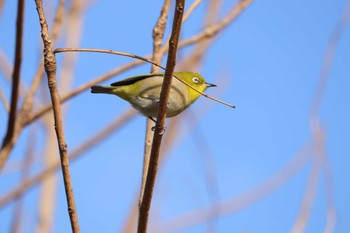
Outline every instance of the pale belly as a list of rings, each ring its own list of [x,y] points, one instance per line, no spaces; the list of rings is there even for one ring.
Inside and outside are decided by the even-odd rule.
[[[135,109],[137,109],[143,115],[155,118],[158,116],[159,106],[159,96],[148,96],[146,97],[136,97],[130,101],[129,101]],[[168,118],[173,117],[177,115],[186,109],[189,105],[189,104],[186,99],[182,96],[177,94],[178,93],[171,93],[168,100],[167,112],[166,117]]]

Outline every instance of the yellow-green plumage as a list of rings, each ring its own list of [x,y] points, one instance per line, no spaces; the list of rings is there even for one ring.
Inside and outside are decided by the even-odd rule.
[[[111,84],[111,86],[91,86],[91,93],[99,93],[114,94],[127,101],[136,109],[146,116],[151,117],[157,117],[160,99],[160,95],[164,73],[160,73],[156,74],[150,74],[131,77]],[[197,100],[200,94],[184,84],[175,78],[173,78],[169,96],[167,113],[166,117],[172,117],[177,115],[190,106],[193,102]],[[206,83],[205,79],[197,73],[189,72],[175,72],[174,74],[179,78],[203,93],[207,88],[215,85]]]

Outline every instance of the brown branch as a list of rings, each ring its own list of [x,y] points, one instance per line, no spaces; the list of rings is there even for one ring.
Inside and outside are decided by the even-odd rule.
[[[165,0],[159,17],[153,30],[153,51],[152,60],[156,63],[160,64],[163,57],[161,51],[167,20],[169,10],[171,1],[169,0]],[[139,207],[142,201],[147,175],[149,165],[151,148],[152,144],[153,133],[150,129],[153,127],[153,123],[148,117],[146,120],[145,143],[144,147],[143,166],[141,183],[141,187],[139,199]],[[153,65],[151,69],[151,73],[155,73],[159,72],[159,68],[157,66]]]
[[[18,97],[19,93],[20,75],[22,59],[23,32],[24,10],[24,0],[19,0],[18,3],[17,13],[16,28],[15,54],[15,58],[12,79],[12,86],[10,107],[10,111],[8,120],[8,124],[7,131],[2,144],[1,149],[10,146],[9,148],[13,147],[14,143],[12,142],[14,137],[18,121],[17,112]],[[9,157],[9,153],[0,153],[0,173]]]
[[[124,56],[133,58],[141,60],[145,62],[148,62],[156,66],[165,70],[167,69],[164,66],[160,65],[154,61],[150,60],[150,59],[133,54],[122,52],[110,50],[101,49],[83,48],[57,48],[54,53],[67,52],[94,52],[111,54]],[[190,88],[198,93],[203,96],[210,99],[225,105],[232,108],[235,108],[235,106],[220,100],[214,97],[208,95],[200,91],[184,81],[178,77],[174,74],[172,75],[179,81]]]
[[[48,26],[45,17],[43,7],[42,0],[35,0],[40,21],[41,30],[41,34],[44,46],[44,64],[47,75],[50,94],[53,108],[53,112],[55,123],[55,128],[56,134],[59,150],[64,183],[67,201],[68,209],[72,231],[76,233],[80,232],[74,197],[72,184],[70,174],[68,153],[66,141],[65,140],[63,127],[60,101],[56,81],[56,59],[52,49],[51,39],[49,35]]]
[[[125,125],[131,119],[136,115],[136,111],[132,109],[122,115],[113,122],[104,128],[99,132],[92,137],[87,140],[71,152],[69,159],[73,162],[81,156],[88,150],[94,147],[103,141],[107,137],[121,127]],[[37,185],[48,177],[54,172],[60,168],[60,162],[58,161],[46,168],[38,174],[24,181],[11,191],[9,192],[0,199],[0,207],[4,206],[17,197],[28,190],[30,188]]]
[[[164,132],[164,126],[168,100],[174,70],[176,62],[176,56],[181,28],[183,13],[185,5],[185,0],[176,0],[175,11],[170,42],[169,43],[169,51],[165,73],[161,92],[160,96],[159,111],[157,118],[153,140],[152,145],[150,161],[145,188],[144,197],[139,210],[138,233],[146,233],[147,229],[149,214],[153,194],[154,186],[158,168],[158,162],[161,143]]]

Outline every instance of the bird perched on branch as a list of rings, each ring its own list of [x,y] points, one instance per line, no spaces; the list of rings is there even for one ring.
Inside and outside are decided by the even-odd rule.
[[[164,76],[164,73],[157,73],[155,74],[149,74],[136,76],[125,79],[111,84],[111,86],[100,86],[96,85],[91,87],[91,93],[96,93],[113,94],[127,101],[142,114],[152,119],[157,117],[158,113],[160,98],[160,94]],[[172,80],[169,96],[166,117],[168,118],[173,117],[179,114],[187,108],[199,98],[201,94],[188,86],[189,85],[196,89],[201,92],[203,92],[209,87],[215,87],[216,85],[207,83],[203,77],[197,73],[191,72],[176,72],[173,74],[188,85],[187,85],[176,79],[175,76]]]

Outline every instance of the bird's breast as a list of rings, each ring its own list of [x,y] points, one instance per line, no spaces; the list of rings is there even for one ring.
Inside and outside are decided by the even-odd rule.
[[[143,87],[143,91],[129,101],[133,106],[135,108],[140,111],[143,115],[153,117],[157,117],[158,115],[160,99],[160,92],[161,88],[157,85],[152,85],[154,86]],[[189,102],[187,94],[187,90],[183,84],[181,83],[184,87],[176,85],[171,86],[169,95],[168,99],[167,112],[167,118],[172,117],[177,115],[189,106]],[[176,82],[175,83],[180,81],[172,80]]]

